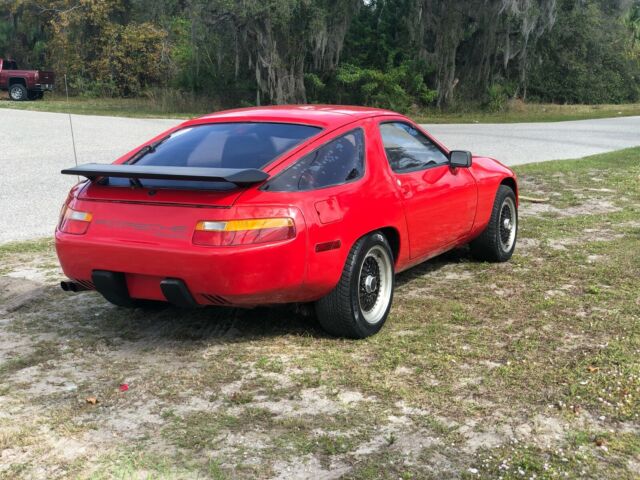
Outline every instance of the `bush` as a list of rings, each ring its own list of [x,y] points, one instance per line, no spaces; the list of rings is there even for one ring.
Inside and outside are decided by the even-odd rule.
[[[515,90],[515,86],[511,85],[506,85],[495,83],[490,86],[487,92],[487,100],[484,106],[488,111],[495,112],[504,111],[507,107],[510,99],[514,94]]]
[[[67,79],[70,94],[78,95],[87,98],[97,98],[106,97],[111,98],[119,96],[120,90],[113,80],[109,80],[105,81],[101,80],[93,80],[79,76],[75,76]],[[64,83],[64,78],[60,80]],[[64,84],[62,84],[62,89],[64,89]]]
[[[220,105],[213,100],[201,94],[198,94],[191,91],[186,91],[174,88],[152,88],[146,90],[143,95],[148,101],[149,108],[162,113],[194,113],[192,112],[207,113],[212,112],[220,109]]]
[[[427,87],[421,75],[410,69],[407,64],[389,68],[385,71],[374,69],[363,68],[349,64],[345,64],[338,69],[335,79],[340,89],[339,94],[340,102],[359,104],[405,112],[415,103],[425,106],[434,102],[437,93]]]

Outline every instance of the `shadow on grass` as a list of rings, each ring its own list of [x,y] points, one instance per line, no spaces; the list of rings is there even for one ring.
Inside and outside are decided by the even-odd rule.
[[[396,287],[404,286],[416,278],[423,277],[438,271],[447,265],[452,264],[473,261],[468,247],[464,247],[455,249],[442,254],[396,275]]]
[[[23,317],[27,330],[34,331],[52,330],[68,339],[89,338],[100,339],[108,342],[110,338],[121,338],[147,345],[194,342],[249,342],[260,338],[288,336],[307,336],[313,338],[332,338],[322,330],[316,318],[312,304],[298,305],[282,305],[247,309],[224,307],[205,307],[194,309],[181,309],[162,303],[131,309],[111,305],[96,292],[64,293],[55,285],[33,289],[33,296],[9,314],[18,318]],[[415,279],[433,274],[448,264],[469,261],[469,249],[455,249],[397,275],[396,286],[408,285]]]

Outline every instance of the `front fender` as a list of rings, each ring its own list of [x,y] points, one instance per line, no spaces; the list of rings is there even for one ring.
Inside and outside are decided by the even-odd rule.
[[[470,170],[477,183],[478,193],[478,199],[476,213],[471,233],[471,237],[475,237],[485,229],[490,219],[497,191],[501,184],[506,183],[514,189],[516,196],[516,202],[518,202],[518,187],[515,172],[495,159],[484,157],[474,157],[472,166]]]

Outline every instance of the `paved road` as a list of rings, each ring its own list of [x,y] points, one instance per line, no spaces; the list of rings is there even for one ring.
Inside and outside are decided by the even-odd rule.
[[[60,175],[60,169],[75,165],[68,116],[64,114],[0,109],[0,243],[52,235],[63,202],[70,187],[77,181],[76,177]],[[173,120],[151,119],[136,119],[72,115],[79,163],[98,162],[108,163],[140,144],[178,122]]]
[[[576,158],[640,145],[640,116],[630,117],[560,122],[543,123],[495,124],[457,124],[423,125],[426,129],[450,148],[471,150],[474,154],[494,157],[511,166],[527,163],[561,159]]]
[[[0,109],[0,214],[0,243],[51,235],[58,217],[60,207],[75,177],[59,175],[60,169],[74,164],[68,115],[5,109]],[[468,149],[477,154],[492,156],[512,165],[530,162],[564,158],[575,158],[632,146],[640,145],[640,117],[622,118],[539,124],[504,124],[426,125],[427,129],[451,148]],[[110,162],[156,134],[176,124],[177,120],[123,118],[73,115],[73,122],[79,163],[94,162]]]

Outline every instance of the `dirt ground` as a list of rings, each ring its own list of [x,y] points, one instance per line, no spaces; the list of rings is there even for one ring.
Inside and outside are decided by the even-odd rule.
[[[515,256],[506,264],[475,263],[465,249],[456,250],[399,275],[392,313],[382,333],[364,341],[346,341],[325,336],[313,320],[292,308],[179,310],[167,308],[125,310],[111,305],[94,292],[65,293],[57,286],[61,276],[50,240],[0,246],[0,478],[279,478],[283,479],[356,478],[640,478],[640,149],[633,149],[583,160],[533,165],[518,169],[523,194],[549,196],[549,203],[520,205],[521,228]]]

